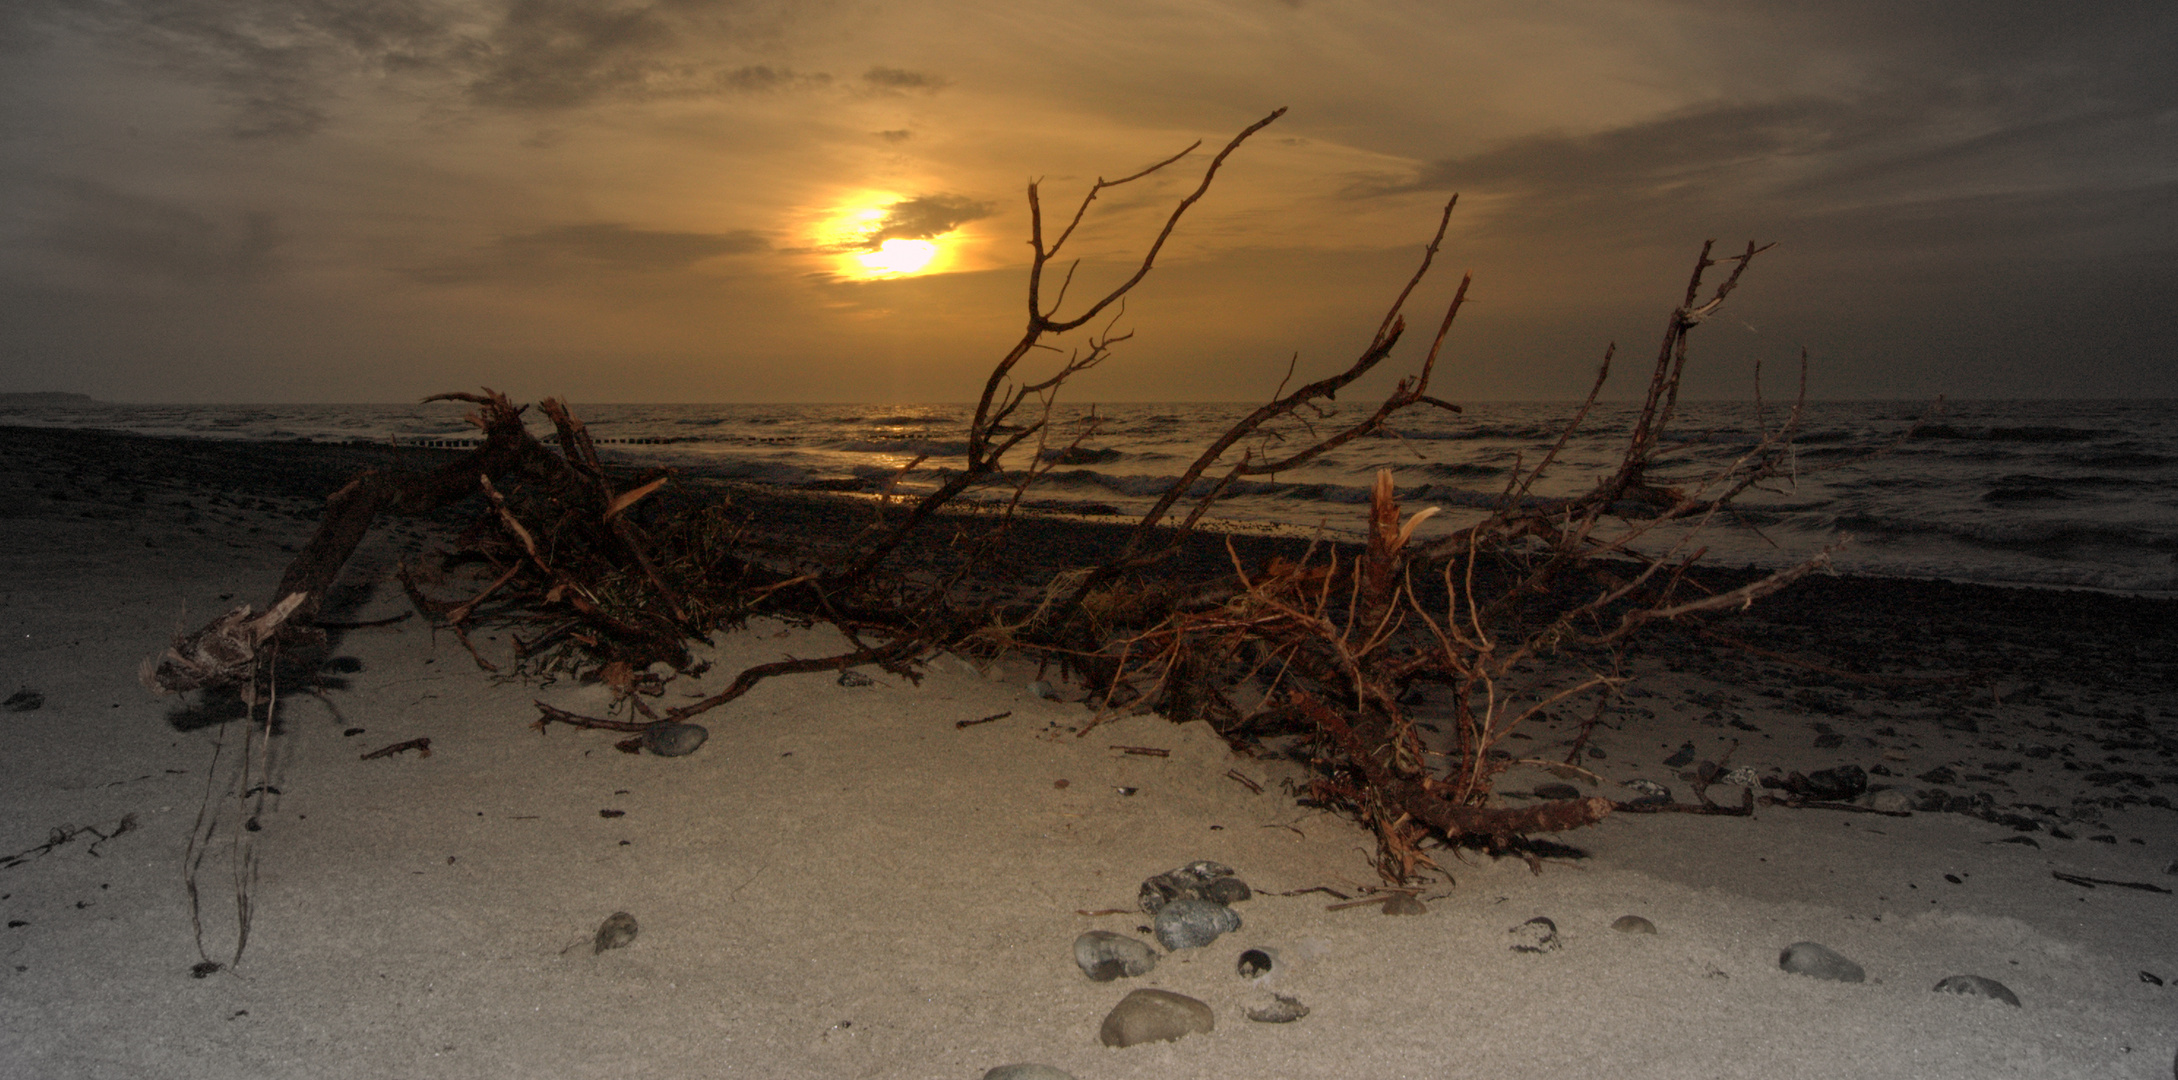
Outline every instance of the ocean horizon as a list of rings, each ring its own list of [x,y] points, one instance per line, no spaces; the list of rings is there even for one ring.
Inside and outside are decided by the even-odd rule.
[[[1831,562],[1841,572],[2160,595],[2178,593],[2178,401],[2087,399],[1813,402],[1805,408],[1787,474],[1742,496],[1728,522],[1715,523],[1696,541],[1709,565],[1788,566],[1842,542]],[[635,466],[670,466],[687,475],[834,492],[926,491],[962,464],[971,403],[620,404],[572,402],[608,460]],[[1423,534],[1455,529],[1487,513],[1513,472],[1541,459],[1577,407],[1575,402],[1472,401],[1461,414],[1416,410],[1397,418],[1387,433],[1349,443],[1295,471],[1235,483],[1205,519],[1211,527],[1359,537],[1370,483],[1379,468],[1392,469],[1404,509],[1441,508]],[[1148,507],[1201,450],[1258,402],[1108,402],[1057,406],[1042,452],[1050,471],[1028,495],[1036,510],[1126,521]],[[477,440],[460,404],[133,404],[0,393],[0,424],[94,429],[187,438],[461,446]],[[1684,401],[1653,476],[1661,484],[1696,485],[1753,446],[1790,412],[1775,402]],[[1638,404],[1602,401],[1534,492],[1547,496],[1583,491],[1616,462]],[[1261,455],[1304,444],[1307,430],[1292,423],[1249,444]],[[1009,498],[1016,474],[962,496],[969,501]],[[1320,431],[1367,414],[1372,402],[1314,421]],[[1036,451],[1024,445],[1008,467],[1025,469]],[[532,409],[533,431],[549,436],[550,425]]]

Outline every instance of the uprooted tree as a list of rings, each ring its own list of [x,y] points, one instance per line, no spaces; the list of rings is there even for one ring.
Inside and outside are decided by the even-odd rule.
[[[1468,292],[1463,278],[1419,360],[1373,410],[1342,420],[1330,401],[1390,358],[1407,331],[1403,307],[1430,270],[1458,199],[1449,201],[1417,267],[1356,359],[1335,374],[1277,394],[1203,449],[1100,563],[1052,567],[1008,603],[964,603],[958,587],[1000,560],[1024,496],[1055,463],[1053,407],[1069,379],[1108,360],[1129,336],[1112,330],[1125,299],[1149,275],[1166,241],[1242,143],[1285,113],[1282,108],[1235,135],[1172,210],[1130,276],[1087,303],[1066,306],[1078,261],[1055,275],[1062,251],[1101,194],[1171,168],[1196,146],[1121,179],[1096,181],[1056,236],[1048,239],[1038,183],[1027,185],[1032,247],[1025,331],[989,372],[968,427],[964,462],[903,508],[881,496],[868,526],[835,542],[824,559],[763,551],[762,536],[719,501],[666,504],[668,472],[626,476],[601,464],[585,426],[557,399],[538,404],[557,430],[556,452],[526,432],[520,407],[493,391],[436,395],[468,403],[483,445],[432,472],[365,471],[332,495],[320,530],[286,571],[264,614],[238,608],[145,664],[146,685],[169,692],[255,681],[267,645],[309,643],[322,597],[382,513],[425,513],[473,499],[481,508],[451,557],[485,567],[479,586],[457,599],[437,599],[414,566],[400,572],[414,605],[494,670],[467,635],[480,622],[511,627],[521,670],[609,682],[629,706],[620,718],[575,715],[540,703],[538,723],[651,735],[728,703],[767,678],[874,664],[910,678],[935,651],[1031,653],[1073,671],[1089,688],[1099,721],[1119,709],[1157,709],[1177,719],[1207,719],[1235,743],[1293,735],[1314,769],[1308,798],[1353,813],[1379,837],[1379,871],[1395,883],[1431,866],[1424,840],[1492,846],[1592,823],[1623,805],[1597,796],[1510,807],[1492,801],[1493,779],[1516,762],[1500,746],[1521,722],[1581,699],[1601,706],[1622,682],[1621,650],[1645,625],[1743,606],[1818,566],[1823,556],[1719,594],[1696,587],[1685,573],[1702,554],[1693,539],[1732,499],[1784,469],[1799,406],[1730,466],[1678,488],[1655,482],[1662,437],[1675,416],[1690,332],[1724,303],[1761,247],[1717,259],[1705,245],[1650,368],[1647,392],[1615,470],[1581,495],[1544,499],[1533,492],[1592,410],[1610,372],[1612,350],[1554,448],[1531,467],[1518,468],[1478,521],[1424,541],[1416,527],[1436,510],[1402,516],[1389,471],[1379,474],[1361,549],[1324,545],[1205,581],[1160,571],[1237,479],[1289,471],[1419,408],[1459,410],[1429,391],[1436,362]],[[689,643],[762,614],[834,624],[856,647],[838,655],[757,665],[710,698],[659,711],[642,700],[658,664],[686,671]],[[1073,350],[1035,376],[1025,373],[1054,338],[1092,326]],[[959,496],[991,488],[1007,494],[997,511],[958,515]],[[1577,772],[1578,741],[1564,761],[1537,763]],[[1704,293],[1708,271],[1729,264],[1723,281]],[[1416,715],[1423,699],[1451,732]]]

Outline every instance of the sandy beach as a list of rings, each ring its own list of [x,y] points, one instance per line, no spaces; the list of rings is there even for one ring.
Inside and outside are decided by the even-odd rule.
[[[416,618],[341,632],[321,686],[288,688],[263,774],[278,789],[250,832],[228,815],[197,873],[206,956],[234,953],[238,890],[252,902],[241,963],[199,978],[184,859],[201,807],[242,759],[244,730],[138,685],[140,660],[237,603],[262,603],[338,478],[385,453],[367,448],[193,442],[0,428],[0,746],[1,1076],[33,1078],[959,1078],[1032,1062],[1087,1080],[1360,1077],[2164,1078],[2174,1074],[2178,1013],[2178,601],[1840,577],[1817,577],[1700,637],[1673,631],[1636,650],[1636,688],[1593,735],[1594,794],[1631,801],[1642,778],[1689,798],[1681,753],[1779,778],[1857,765],[1872,783],[1862,811],[1758,805],[1749,817],[1623,812],[1559,839],[1582,854],[1528,862],[1447,850],[1418,916],[1342,904],[1378,884],[1364,829],[1295,802],[1302,763],[1234,752],[1207,726],[1136,715],[1094,727],[1077,687],[1033,695],[1034,661],[931,658],[919,686],[872,668],[861,686],[824,674],[775,679],[704,718],[710,741],[687,758],[618,752],[611,733],[532,728],[536,699],[579,711],[603,708],[602,688],[498,679]],[[1202,858],[1230,867],[1253,888],[1239,929],[1132,978],[1094,982],[1074,963],[1074,939],[1092,929],[1149,939],[1136,897],[1143,879]],[[700,651],[708,672],[668,683],[667,701],[704,696],[751,664],[841,651],[838,632],[759,620]],[[443,521],[382,525],[352,563],[340,618],[366,624],[410,611],[390,567],[444,539]],[[1214,1031],[1114,1050],[1098,1042],[1104,1015],[1140,987],[1188,995],[1214,1010]],[[1780,969],[1781,950],[1816,941],[1862,966],[1865,982],[1836,982]],[[1522,729],[1537,757],[1564,756],[1576,725],[1557,719]],[[2020,1004],[1930,989],[1961,974],[2000,982]],[[625,947],[596,950],[593,935],[617,911],[640,926]],[[1497,787],[1513,803],[1556,776],[1516,768]],[[1247,1019],[1279,994],[1308,1006],[1294,1023]],[[1557,933],[1540,951],[1517,951],[1541,916]],[[1235,966],[1254,948],[1274,962],[1252,979]],[[256,880],[237,890],[232,859],[254,856]],[[1649,920],[1655,934],[1614,930],[1627,914]],[[419,738],[430,752],[371,753]]]

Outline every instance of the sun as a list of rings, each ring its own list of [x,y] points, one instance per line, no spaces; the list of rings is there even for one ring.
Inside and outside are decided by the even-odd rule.
[[[814,230],[820,249],[835,258],[838,276],[868,281],[902,278],[947,270],[956,257],[950,235],[933,235],[921,223],[897,220],[893,211],[904,199],[892,193],[864,191],[837,205]]]
[[[910,239],[889,239],[884,241],[877,250],[862,253],[856,256],[865,272],[873,276],[908,275],[924,269],[938,254],[938,245],[930,240]]]

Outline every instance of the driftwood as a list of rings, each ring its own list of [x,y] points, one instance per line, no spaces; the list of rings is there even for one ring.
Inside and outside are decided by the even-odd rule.
[[[953,602],[959,582],[995,561],[1025,492],[1081,445],[1048,446],[1054,404],[1072,376],[1110,360],[1130,335],[1115,328],[1125,297],[1147,277],[1166,241],[1227,160],[1281,108],[1231,138],[1174,208],[1130,277],[1077,310],[1062,313],[1073,271],[1045,280],[1098,196],[1171,167],[1195,147],[1117,180],[1097,180],[1057,236],[1047,240],[1039,184],[1028,185],[1033,259],[1027,282],[1028,327],[990,370],[967,430],[965,464],[889,521],[890,488],[873,506],[876,522],[823,559],[801,550],[770,562],[754,557],[719,507],[637,507],[669,481],[663,471],[627,479],[607,474],[582,423],[558,400],[538,403],[557,431],[557,452],[527,434],[516,405],[492,390],[432,397],[470,403],[483,445],[430,473],[366,470],[331,495],[322,527],[285,572],[266,614],[236,610],[146,664],[145,682],[168,692],[240,682],[267,644],[309,635],[326,592],[379,514],[428,512],[476,497],[481,510],[461,542],[491,580],[461,599],[435,599],[405,565],[400,576],[414,605],[494,671],[466,631],[486,619],[513,626],[517,672],[608,681],[641,719],[585,717],[539,703],[536,724],[631,732],[683,721],[733,701],[766,678],[875,664],[910,679],[933,650],[1030,651],[1082,677],[1100,710],[1083,735],[1118,706],[1157,707],[1177,720],[1208,719],[1236,744],[1296,731],[1315,774],[1308,797],[1356,816],[1378,835],[1380,872],[1395,885],[1436,866],[1419,846],[1427,839],[1511,849],[1524,834],[1580,828],[1626,806],[1596,797],[1512,808],[1492,804],[1494,779],[1511,761],[1498,747],[1524,720],[1622,684],[1620,649],[1643,627],[1741,608],[1820,566],[1826,553],[1723,594],[1700,594],[1686,574],[1703,552],[1692,539],[1741,493],[1781,473],[1800,407],[1737,461],[1685,488],[1661,486],[1650,477],[1676,408],[1691,331],[1719,310],[1763,246],[1715,260],[1706,244],[1651,366],[1646,397],[1616,469],[1584,495],[1546,500],[1530,494],[1599,400],[1616,348],[1607,348],[1590,393],[1541,462],[1516,470],[1482,520],[1431,538],[1418,529],[1436,510],[1403,515],[1390,472],[1379,474],[1360,552],[1319,548],[1256,568],[1233,559],[1234,584],[1147,578],[1240,478],[1291,470],[1355,439],[1388,432],[1408,409],[1459,410],[1431,392],[1430,379],[1468,293],[1462,279],[1423,355],[1377,406],[1337,421],[1335,395],[1392,359],[1407,329],[1403,307],[1432,267],[1458,199],[1449,201],[1421,260],[1359,355],[1341,371],[1288,390],[1292,371],[1266,402],[1208,445],[1138,521],[1117,554],[1097,565],[1052,567],[1038,599],[986,607]],[[686,669],[689,642],[760,611],[839,627],[855,647],[836,655],[763,664],[741,671],[725,691],[657,714],[636,695],[655,663]],[[951,501],[978,486],[1012,486],[1002,511],[948,546],[927,535]],[[1421,687],[1450,691],[1449,735],[1428,735],[1406,700]],[[1040,374],[1027,369],[1056,336],[1081,330],[1084,344]],[[955,554],[952,566],[902,571],[903,554],[919,542]],[[1576,672],[1567,685],[1539,686],[1532,674],[1551,665]],[[1260,680],[1259,706],[1239,707],[1233,691]],[[1726,280],[1703,296],[1704,273],[1727,263]],[[1673,522],[1687,534],[1663,544],[1658,529]],[[1744,813],[1707,804],[1679,812]]]

